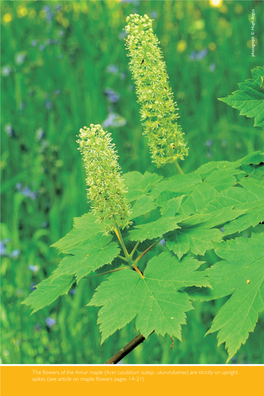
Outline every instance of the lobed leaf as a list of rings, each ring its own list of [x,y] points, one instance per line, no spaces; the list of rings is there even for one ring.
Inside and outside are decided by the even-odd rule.
[[[240,89],[241,90],[237,91],[225,98],[218,99],[239,110],[240,110],[240,115],[244,115],[251,118],[254,117],[254,126],[264,127],[264,88],[263,84],[264,72],[264,67],[258,67],[254,69],[253,68],[252,73],[253,79],[246,80],[245,82],[238,84]]]
[[[63,275],[55,279],[51,276],[41,282],[36,286],[36,290],[35,290],[21,303],[29,306],[33,309],[32,314],[46,306],[50,305],[53,302],[60,296],[68,293],[75,280],[72,276]]]
[[[153,239],[159,237],[161,237],[163,234],[173,230],[180,227],[177,224],[177,218],[175,217],[162,217],[157,220],[149,223],[148,223],[135,226],[133,230],[129,232],[130,239],[133,241],[138,241],[142,242],[147,239]]]
[[[156,208],[158,206],[153,202],[153,198],[149,196],[143,195],[136,201],[132,208],[132,213],[130,217],[130,219],[133,219],[148,213]]]
[[[179,210],[180,206],[181,206],[184,195],[182,196],[176,197],[162,203],[161,205],[161,209],[160,211],[162,216],[166,217],[170,217],[175,215]]]
[[[232,358],[241,345],[246,342],[249,332],[253,331],[258,318],[258,314],[264,309],[264,290],[263,286],[264,276],[264,233],[254,234],[249,239],[242,237],[222,243],[215,249],[217,255],[224,259],[214,265],[210,269],[206,271],[210,279],[212,290],[209,296],[204,297],[205,300],[215,299],[231,295],[229,299],[218,312],[208,333],[219,331],[218,336],[219,344],[225,342],[229,356],[228,361]]]
[[[190,251],[197,255],[204,255],[207,250],[213,249],[213,242],[220,242],[222,238],[222,234],[220,230],[216,229],[209,229],[202,226],[197,226],[192,228],[176,230],[171,237],[167,241],[167,247],[171,250],[177,255],[179,259],[185,254]]]
[[[96,218],[93,213],[94,212],[90,212],[78,218],[74,218],[74,227],[66,236],[62,238],[51,246],[56,247],[59,251],[64,253],[72,247],[77,245],[84,241],[97,235],[102,235],[104,232],[104,230],[98,222],[96,222]]]
[[[133,171],[135,172],[130,172],[123,175],[124,180],[127,187],[128,188],[127,199],[130,202],[136,200],[145,195],[149,192],[152,187],[160,181],[163,177],[156,174],[152,174],[146,171],[144,175],[143,175],[139,172]]]
[[[187,195],[188,195],[193,191],[195,187],[202,183],[202,179],[201,178],[198,174],[194,173],[190,173],[188,174],[178,175],[174,176],[169,179],[160,181],[160,182],[155,185],[152,189],[150,193],[154,198],[157,198],[160,194],[161,192],[166,191]]]
[[[107,281],[102,283],[97,289],[92,299],[88,305],[98,306],[102,306],[98,314],[98,321],[102,335],[102,342],[117,330],[120,329],[136,317],[136,327],[144,337],[148,337],[153,330],[158,334],[165,335],[166,333],[181,340],[181,325],[186,323],[186,312],[192,309],[188,294],[180,290],[184,287],[194,285],[201,287],[211,286],[202,271],[195,271],[202,263],[188,256],[180,262],[176,257],[167,252],[165,252],[151,259],[148,264],[143,277],[134,271],[126,270],[120,272],[112,275]]]
[[[77,283],[85,276],[106,264],[110,264],[119,253],[120,249],[117,242],[111,242],[112,238],[112,235],[106,236],[104,235],[99,238],[96,236],[85,241],[79,244],[75,247],[70,248],[66,251],[69,255],[64,258],[61,262],[57,269],[53,272],[53,279],[57,278],[64,274],[69,275],[75,275]]]

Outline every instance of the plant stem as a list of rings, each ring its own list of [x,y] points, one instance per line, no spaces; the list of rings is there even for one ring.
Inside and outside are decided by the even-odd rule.
[[[135,252],[140,242],[138,240],[137,242],[130,254],[131,259],[132,259]]]
[[[178,170],[181,174],[185,174],[184,173],[178,163],[176,159],[175,161],[175,164]]]
[[[119,255],[116,256],[127,263],[128,262],[127,258],[123,257]]]
[[[131,267],[133,267],[135,271],[139,273],[142,279],[146,278],[144,276],[137,266],[135,264]]]
[[[129,254],[128,253],[124,242],[122,236],[121,232],[117,224],[115,229],[116,230],[114,230],[121,245],[126,258],[129,258]]]
[[[138,257],[137,258],[135,261],[135,265],[137,265],[138,261],[150,250],[159,242],[161,241],[159,240],[157,241],[148,248]]]
[[[142,335],[140,334],[137,336],[125,346],[111,358],[106,362],[104,363],[107,364],[116,364],[123,358],[127,355],[145,340],[145,337]],[[154,333],[154,331],[150,334],[150,335]]]

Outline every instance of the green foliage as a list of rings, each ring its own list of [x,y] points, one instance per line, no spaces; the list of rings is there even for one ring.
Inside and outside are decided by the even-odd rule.
[[[138,242],[132,252],[128,257],[120,234],[105,236],[102,227],[97,223],[93,214],[89,213],[74,220],[74,228],[69,234],[53,245],[66,255],[49,279],[43,281],[31,295],[24,302],[36,311],[53,302],[58,296],[67,292],[74,280],[78,282],[104,265],[114,263],[118,272],[110,275],[109,279],[100,285],[88,305],[101,306],[98,322],[102,333],[102,342],[115,332],[125,326],[135,318],[137,330],[147,337],[155,330],[157,334],[174,336],[181,339],[181,326],[186,323],[186,312],[192,309],[191,300],[214,300],[232,294],[231,298],[221,308],[208,332],[219,331],[219,343],[225,342],[230,359],[253,330],[259,313],[264,308],[261,292],[263,277],[263,258],[264,233],[254,233],[253,228],[264,220],[264,184],[262,154],[257,152],[233,163],[225,161],[206,164],[189,174],[163,179],[154,174],[133,172],[123,175],[128,190],[127,197],[131,204],[133,225],[124,234],[125,241]],[[204,263],[199,257],[212,250],[223,259],[207,270],[198,269]],[[154,244],[151,248],[156,256],[151,259],[143,270],[140,259],[148,252],[149,241]],[[158,254],[157,244],[163,238],[165,253]],[[236,237],[246,229],[250,238]],[[119,239],[125,255],[120,257]],[[55,286],[50,295],[48,291]],[[138,255],[134,261],[133,254]],[[108,270],[113,271],[112,265]],[[155,221],[150,213],[156,217]]]
[[[241,90],[233,92],[233,94],[228,96],[229,97],[218,99],[224,102],[236,109],[240,110],[240,115],[244,115],[251,118],[254,117],[254,126],[264,127],[264,67],[258,67],[252,70],[252,75],[253,79],[246,80],[245,82],[238,84],[240,89]]]
[[[129,190],[127,196],[128,201],[133,201],[136,199],[138,199],[146,194],[156,185],[163,177],[156,174],[152,174],[148,172],[145,172],[143,176],[140,172],[137,172],[133,171],[135,172],[130,172],[126,174],[124,174],[124,178],[127,186],[129,186]]]
[[[11,364],[61,364],[102,363],[137,335],[133,322],[114,334],[99,348],[100,336],[96,322],[96,308],[84,306],[92,297],[92,292],[103,278],[82,279],[76,287],[75,283],[67,295],[30,316],[28,306],[20,304],[37,284],[48,277],[58,265],[57,250],[49,248],[50,244],[68,233],[72,225],[72,219],[89,210],[85,192],[85,175],[76,143],[76,133],[80,126],[104,122],[111,110],[119,114],[119,119],[127,123],[119,126],[112,124],[109,128],[117,145],[123,172],[138,170],[141,178],[145,171],[156,172],[150,161],[146,139],[142,139],[138,108],[127,68],[127,60],[121,36],[125,18],[135,7],[134,2],[62,2],[61,7],[50,1],[44,12],[42,2],[23,2],[2,2],[2,33],[3,43],[2,60],[2,147],[1,161],[2,183],[2,241],[9,240],[6,246],[6,255],[1,257],[1,307],[2,347],[1,362]],[[150,1],[137,4],[139,14],[154,15],[153,27],[160,41],[170,81],[180,108],[181,121],[191,154],[182,166],[185,173],[191,172],[205,162],[217,164],[219,160],[233,161],[263,147],[263,135],[245,119],[215,99],[226,95],[235,81],[245,81],[249,69],[262,62],[263,41],[259,40],[255,59],[245,55],[248,32],[245,28],[252,9],[251,2],[228,2],[224,8],[211,8],[208,2],[180,2],[164,2]],[[134,364],[185,364],[224,363],[226,356],[223,345],[217,349],[213,334],[203,338],[211,320],[222,304],[220,299],[207,304],[195,302],[195,309],[187,313],[188,326],[183,326],[183,342],[175,342],[171,351],[169,336],[162,337],[153,335],[140,347],[125,358],[124,362]],[[241,348],[232,362],[243,363],[263,363],[263,315],[254,332]],[[255,27],[256,37],[260,37],[264,19],[261,1],[255,4],[258,22]],[[159,218],[159,209],[134,219],[137,226]],[[17,182],[39,193],[35,200],[23,195],[16,187]],[[109,98],[104,92],[108,87],[120,94],[120,100],[109,107]],[[169,200],[172,193],[165,191],[153,205],[160,204],[160,215],[164,214],[162,200]],[[157,245],[157,250],[150,251],[139,263],[143,269],[147,259],[166,247]],[[174,168],[166,165],[161,171],[165,178],[173,174]],[[209,250],[203,258],[209,265],[214,262],[214,254]],[[44,322],[48,316],[58,321],[51,329]],[[207,50],[207,55],[200,59],[191,59],[192,54],[199,55],[201,49]],[[100,268],[100,272],[111,270],[120,259],[114,259],[113,264]],[[137,248],[137,255],[150,245],[146,240]],[[110,64],[118,66],[118,72],[114,74],[107,70]],[[129,251],[133,246],[128,240],[128,232],[123,235]],[[21,252],[17,258],[9,256],[16,248]],[[195,224],[201,214],[186,221]],[[16,61],[20,55],[25,58],[20,64]],[[39,270],[31,271],[28,265],[33,265]],[[12,17],[11,22],[6,22],[5,15]],[[12,126],[15,137],[8,135]],[[40,127],[45,136],[39,138]],[[192,18],[197,12],[199,19]],[[250,230],[241,233],[250,235]]]
[[[53,302],[60,296],[68,293],[71,287],[74,282],[74,280],[72,276],[63,275],[54,280],[52,276],[38,284],[35,291],[25,300],[21,303],[28,305],[33,309],[32,313],[36,312],[44,307],[49,305]]]
[[[174,252],[180,259],[183,255],[190,251],[197,255],[204,255],[206,251],[213,248],[213,241],[221,241],[221,231],[216,229],[207,229],[209,227],[195,226],[187,229],[178,230],[173,233],[167,243],[168,248]]]
[[[70,249],[64,252],[69,254],[61,262],[59,266],[55,271],[52,276],[53,280],[54,279],[61,276],[62,274],[75,275],[77,284],[83,277],[88,275],[92,271],[94,271],[99,268],[106,264],[110,264],[120,251],[117,242],[111,242],[112,238],[112,235],[106,236],[104,235],[98,238],[99,236],[93,237],[88,240],[79,244],[75,247],[70,248]]]
[[[229,360],[237,351],[243,342],[245,343],[250,332],[254,330],[260,312],[264,310],[264,233],[256,234],[253,233],[250,239],[242,237],[222,243],[215,249],[216,254],[224,260],[218,262],[206,271],[209,277],[212,287],[210,295],[210,300],[232,295],[217,314],[208,333],[218,331],[218,337],[219,345],[225,341],[229,356]]]
[[[64,237],[52,245],[52,246],[57,248],[60,252],[67,252],[68,249],[77,245],[80,243],[99,235],[101,236],[104,231],[100,225],[96,221],[96,219],[93,213],[87,213],[80,217],[74,219],[74,228]]]
[[[168,252],[165,252],[150,260],[144,273],[144,276],[140,276],[137,272],[131,271],[123,271],[112,276],[98,288],[93,298],[88,305],[103,306],[98,313],[99,318],[98,321],[102,334],[102,342],[117,330],[124,326],[136,316],[136,327],[144,337],[148,337],[153,331],[164,336],[166,333],[176,337],[181,340],[181,325],[186,323],[186,317],[185,313],[193,308],[192,307],[187,293],[181,291],[181,288],[188,286],[195,285],[199,287],[206,287],[210,285],[203,272],[195,271],[202,263],[187,256],[181,262]]]

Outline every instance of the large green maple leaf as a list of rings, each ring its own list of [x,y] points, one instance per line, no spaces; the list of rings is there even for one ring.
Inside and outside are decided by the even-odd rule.
[[[164,252],[150,260],[147,266],[143,276],[134,271],[127,269],[111,276],[108,281],[102,283],[97,289],[92,299],[88,305],[97,306],[102,306],[98,315],[98,321],[102,335],[102,342],[117,330],[120,329],[136,317],[136,327],[144,337],[148,337],[153,330],[158,334],[165,335],[166,333],[181,340],[181,325],[186,323],[186,317],[185,312],[191,310],[192,306],[187,293],[182,290],[182,288],[193,285],[200,287],[206,287],[210,286],[209,282],[202,271],[194,271],[203,263],[188,256],[180,261],[168,252]]]
[[[253,79],[246,80],[244,83],[238,83],[240,90],[233,92],[233,94],[225,98],[220,98],[220,100],[237,109],[240,110],[240,115],[244,115],[251,118],[254,117],[254,126],[264,127],[264,86],[263,82],[264,74],[264,67],[258,67],[254,69],[253,68],[252,73]]]
[[[234,240],[223,242],[215,249],[217,255],[224,259],[214,265],[207,272],[212,286],[211,295],[203,298],[205,300],[215,299],[231,295],[229,299],[223,306],[218,313],[215,318],[212,325],[207,334],[212,332],[219,331],[218,336],[219,345],[225,342],[229,356],[228,361],[232,358],[242,344],[246,342],[249,332],[253,331],[258,319],[258,315],[264,308],[264,233],[252,234],[252,238],[247,238],[241,237]]]

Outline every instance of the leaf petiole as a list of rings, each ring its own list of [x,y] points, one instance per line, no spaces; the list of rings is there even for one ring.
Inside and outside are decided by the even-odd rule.
[[[137,266],[135,264],[132,266],[135,271],[139,273],[142,279],[146,278],[144,276]]]
[[[124,242],[122,236],[121,232],[117,224],[116,227],[114,230],[119,241],[121,245],[126,258],[129,258],[129,254],[128,253]]]
[[[150,250],[158,243],[163,239],[161,239],[157,241],[148,248],[138,257],[137,258],[135,261],[135,265],[137,265],[138,261]]]
[[[118,255],[116,256],[127,263],[128,261],[128,259],[122,256]]]
[[[178,160],[175,160],[175,164],[177,168],[180,173],[180,174],[184,174],[184,173],[181,168],[177,161]]]
[[[140,242],[138,240],[136,244],[134,247],[129,256],[130,256],[131,260],[132,259],[135,252]]]

